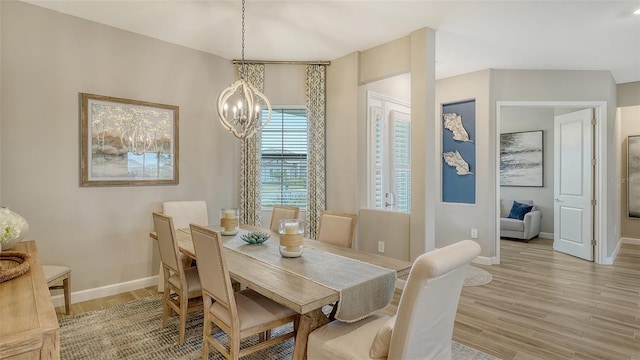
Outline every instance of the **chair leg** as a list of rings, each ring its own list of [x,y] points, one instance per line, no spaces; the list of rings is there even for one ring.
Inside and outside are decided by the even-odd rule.
[[[168,324],[168,319],[171,313],[171,309],[169,305],[170,298],[171,294],[171,291],[168,285],[168,281],[165,281],[165,290],[163,294],[163,313],[162,324],[163,328],[166,328]]]
[[[202,360],[208,360],[210,351],[209,348],[210,347],[209,338],[211,335],[211,322],[208,318],[208,315],[205,313],[209,310],[205,307],[204,324],[203,331],[202,354]]]
[[[230,359],[235,360],[239,360],[240,345],[240,341],[239,336],[230,336],[230,344],[229,348],[230,352]]]
[[[187,313],[188,301],[188,295],[183,290],[179,300],[180,304],[179,325],[180,323],[179,332],[179,346],[182,346],[184,343],[186,328]]]
[[[65,311],[68,316],[70,314],[71,296],[71,276],[69,272],[66,277],[63,281],[64,296],[65,302]]]
[[[338,308],[338,302],[335,302],[333,305],[332,309],[328,318],[329,318],[329,321],[333,321],[335,320],[335,316],[337,312]]]

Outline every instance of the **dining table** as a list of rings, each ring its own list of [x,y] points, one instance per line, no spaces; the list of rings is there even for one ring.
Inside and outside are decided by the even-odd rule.
[[[411,262],[304,238],[304,252],[300,258],[281,258],[277,253],[279,234],[263,228],[249,225],[241,225],[238,234],[229,236],[221,236],[227,265],[231,279],[297,312],[300,316],[292,359],[302,359],[306,357],[307,338],[311,331],[329,322],[328,318],[322,310],[323,306],[338,303],[342,311],[336,314],[337,319],[347,321],[356,321],[387,306],[393,295],[396,279],[406,279],[412,266]],[[197,260],[189,229],[176,229],[175,234],[180,252],[193,259]],[[244,243],[240,237],[251,232],[262,232],[270,235],[267,246],[255,246]],[[150,237],[157,240],[156,232],[151,232]],[[220,226],[208,226],[215,230],[220,230]],[[346,276],[340,273],[346,270]]]

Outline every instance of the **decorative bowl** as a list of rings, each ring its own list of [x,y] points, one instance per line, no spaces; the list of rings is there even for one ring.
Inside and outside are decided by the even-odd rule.
[[[270,238],[270,235],[266,233],[260,232],[251,232],[251,233],[243,235],[241,235],[241,239],[251,245],[255,245],[264,243],[266,241]]]

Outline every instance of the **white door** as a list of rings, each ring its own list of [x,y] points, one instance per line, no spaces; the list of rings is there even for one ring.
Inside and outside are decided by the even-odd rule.
[[[553,246],[554,250],[592,261],[593,259],[592,231],[593,167],[592,163],[593,153],[593,128],[592,123],[593,109],[586,109],[567,114],[556,116],[554,128],[554,241]]]

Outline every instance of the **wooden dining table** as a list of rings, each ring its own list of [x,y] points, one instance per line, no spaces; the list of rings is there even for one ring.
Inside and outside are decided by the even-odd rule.
[[[224,247],[226,260],[231,279],[279,303],[292,309],[301,315],[296,337],[293,355],[293,359],[304,359],[306,355],[307,338],[311,331],[329,322],[328,318],[322,311],[323,306],[334,303],[340,299],[340,292],[311,279],[307,278],[260,260],[253,259],[241,253]],[[305,238],[303,246],[385,268],[396,272],[397,278],[406,279],[413,263],[371,253],[333,245]],[[176,238],[180,251],[191,258],[196,259],[194,248],[189,229],[176,229]],[[270,241],[277,241],[279,235],[270,230],[248,225],[241,225],[241,229],[249,231],[257,231],[269,233],[273,236]],[[233,236],[221,236],[223,243],[235,237]],[[157,235],[153,231],[149,236],[157,240]],[[211,228],[218,230],[219,226],[211,226]]]

